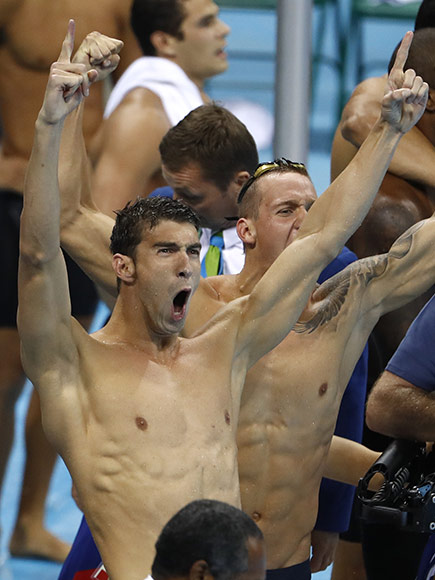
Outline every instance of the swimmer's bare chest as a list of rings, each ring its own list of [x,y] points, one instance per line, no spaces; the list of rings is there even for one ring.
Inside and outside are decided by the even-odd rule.
[[[90,3],[85,0],[40,0],[36,2],[32,0],[22,0],[16,2],[16,8],[11,14],[3,29],[3,43],[14,57],[18,65],[28,69],[47,71],[51,64],[58,57],[59,47],[64,37],[68,20],[72,17],[76,22],[76,33],[75,42],[77,47],[87,34],[95,30],[107,35],[116,37],[120,33],[119,14],[123,12],[113,0],[102,0],[97,3]],[[120,4],[129,5],[130,0],[121,0]]]
[[[257,422],[271,427],[275,424],[280,432],[288,429],[294,434],[299,429],[305,429],[306,421],[318,421],[326,414],[330,414],[331,408],[335,403],[338,389],[337,374],[341,358],[335,351],[328,346],[328,340],[319,333],[315,336],[304,336],[291,332],[283,342],[259,361],[247,374],[242,400],[240,424]]]
[[[176,498],[182,498],[184,503],[200,497],[213,497],[239,505],[236,438],[235,433],[237,420],[229,390],[207,378],[207,369],[192,370],[195,360],[190,357],[164,365],[130,349],[108,348],[92,345],[92,357],[88,349],[82,369],[84,397],[80,397],[83,406],[81,416],[86,417],[86,424],[76,428],[74,420],[69,421],[67,449],[75,449],[64,456],[81,494],[117,494],[120,489],[127,493],[129,499],[121,510],[128,511],[131,499],[135,505],[140,504],[145,490],[147,496],[162,498],[161,510]]]
[[[284,567],[299,563],[306,559],[309,553],[309,534],[315,522],[316,504],[322,469],[333,432],[338,405],[337,363],[327,345],[318,337],[303,337],[292,332],[281,344],[257,363],[248,373],[242,400],[238,433],[238,459],[242,506],[255,519],[265,535],[268,552],[268,567],[273,568]]]
[[[82,0],[41,0],[37,2],[33,0],[21,0],[3,23],[0,33],[0,57],[2,64],[0,71],[0,108],[3,131],[2,140],[0,186],[12,188],[18,191],[22,190],[26,162],[31,151],[35,121],[43,98],[49,67],[57,59],[68,21],[71,17],[76,20],[76,49],[89,31],[97,30],[110,36],[118,37],[120,32],[119,13],[113,0],[106,0],[96,3],[89,3]],[[102,83],[96,85],[90,96],[85,113],[85,137],[88,143],[101,123],[103,111]],[[20,160],[23,167],[15,167]]]
[[[227,443],[234,436],[237,414],[228,380],[224,380],[223,375],[205,366],[203,357],[194,349],[179,353],[172,358],[160,360],[130,346],[102,345],[94,342],[91,357],[86,353],[89,363],[83,366],[84,380],[87,386],[87,400],[97,425],[104,425],[104,430],[109,431],[113,428],[116,433],[115,437],[120,442],[127,440],[138,442],[138,454],[144,447],[160,445],[170,453],[196,439],[197,445],[212,446],[218,441]]]

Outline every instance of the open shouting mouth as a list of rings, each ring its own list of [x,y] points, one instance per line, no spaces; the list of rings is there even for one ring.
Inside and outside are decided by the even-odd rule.
[[[175,321],[182,320],[185,316],[187,304],[191,291],[190,289],[186,290],[181,290],[175,297],[173,301],[172,310],[172,315]]]

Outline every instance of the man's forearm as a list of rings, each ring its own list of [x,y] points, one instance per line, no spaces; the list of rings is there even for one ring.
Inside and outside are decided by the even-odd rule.
[[[109,247],[110,235],[113,228],[114,220],[102,213],[88,208],[82,207],[74,221],[61,229],[61,242],[62,246],[99,288],[109,295],[115,298],[117,294],[116,278],[112,266],[112,258]]]
[[[401,136],[412,128],[421,118],[427,103],[429,89],[427,83],[411,69],[403,73],[413,36],[409,31],[404,37],[398,49],[394,63],[387,80],[386,90],[382,99],[380,119],[377,121],[352,161],[320,198],[320,203],[313,206],[316,210],[315,219],[310,220],[310,213],[301,229],[301,235],[306,232],[313,233],[312,226],[317,227],[321,241],[320,248],[330,247],[338,250],[355,231],[368,211],[382,181]]]
[[[391,173],[401,178],[419,183],[426,187],[435,187],[435,149],[432,143],[425,136],[418,127],[413,127],[403,138],[397,148],[391,160],[388,170]],[[367,135],[373,122],[371,119],[364,123],[354,121],[360,128],[357,139],[348,125],[346,133],[343,130],[343,136],[355,146],[360,147]],[[352,126],[352,119],[348,119],[347,124]]]
[[[366,418],[369,428],[383,434],[397,438],[414,439],[422,441],[435,441],[435,392],[428,392],[407,382],[392,373],[385,371],[374,387],[368,401]]]
[[[435,149],[432,144],[416,126],[409,133],[404,136],[392,158],[389,171],[397,176],[411,181],[415,181],[426,187],[435,187]]]
[[[59,148],[62,130],[62,123],[49,124],[39,115],[35,125],[34,143],[26,174],[24,189],[24,204],[22,217],[21,248],[22,252],[27,248],[26,244],[29,243],[33,253],[38,254],[41,259],[47,259],[52,251],[58,252],[59,244],[59,222],[60,206],[57,169]]]
[[[363,477],[372,464],[378,459],[379,453],[371,450],[357,442],[337,436],[333,436],[325,467],[324,476],[341,482],[353,485],[357,485],[360,478]]]
[[[90,181],[90,168],[83,136],[82,124],[84,103],[69,115],[65,122],[62,138],[59,165],[59,182],[62,201],[61,224],[61,245],[68,253],[100,288],[105,292],[115,297],[117,293],[115,276],[111,264],[111,256],[109,248],[110,235],[115,221],[97,210],[92,200]]]
[[[82,205],[94,208],[91,192],[90,166],[87,154],[83,133],[83,123],[84,101],[66,118],[63,130],[59,158],[59,186],[62,203],[61,214],[61,227],[76,219]]]
[[[402,139],[393,156],[388,171],[401,178],[417,182],[427,187],[435,187],[435,148],[418,127],[413,127]],[[385,84],[385,78],[375,78],[363,82],[359,93],[352,97],[344,109],[340,127],[343,138],[359,148],[367,137],[371,128],[379,117],[383,92]],[[371,88],[364,88],[370,80]],[[373,85],[376,81],[375,92]]]

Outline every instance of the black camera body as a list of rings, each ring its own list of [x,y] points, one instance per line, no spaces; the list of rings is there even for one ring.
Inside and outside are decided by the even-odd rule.
[[[426,445],[421,442],[402,440],[394,440],[360,481],[357,490],[357,496],[361,504],[361,518],[369,523],[386,524],[393,525],[413,532],[430,533],[435,533],[435,455],[433,451],[426,455]],[[374,492],[368,489],[371,480],[378,473],[384,478],[384,482],[378,491]]]

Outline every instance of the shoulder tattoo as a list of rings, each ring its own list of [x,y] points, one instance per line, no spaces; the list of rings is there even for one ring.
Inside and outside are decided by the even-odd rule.
[[[333,319],[340,311],[344,303],[350,287],[351,279],[354,275],[349,266],[331,278],[327,280],[316,290],[315,297],[315,302],[312,315],[309,319],[302,321],[298,320],[292,329],[297,333],[311,333],[321,326]]]
[[[355,283],[360,287],[367,287],[370,281],[383,275],[386,270],[391,259],[402,259],[410,250],[414,234],[423,226],[425,222],[418,222],[398,238],[391,248],[388,254],[377,255],[356,261],[334,276],[323,283],[315,293],[313,313],[309,319],[297,322],[293,328],[296,333],[311,333],[337,316],[345,303],[351,284]]]

